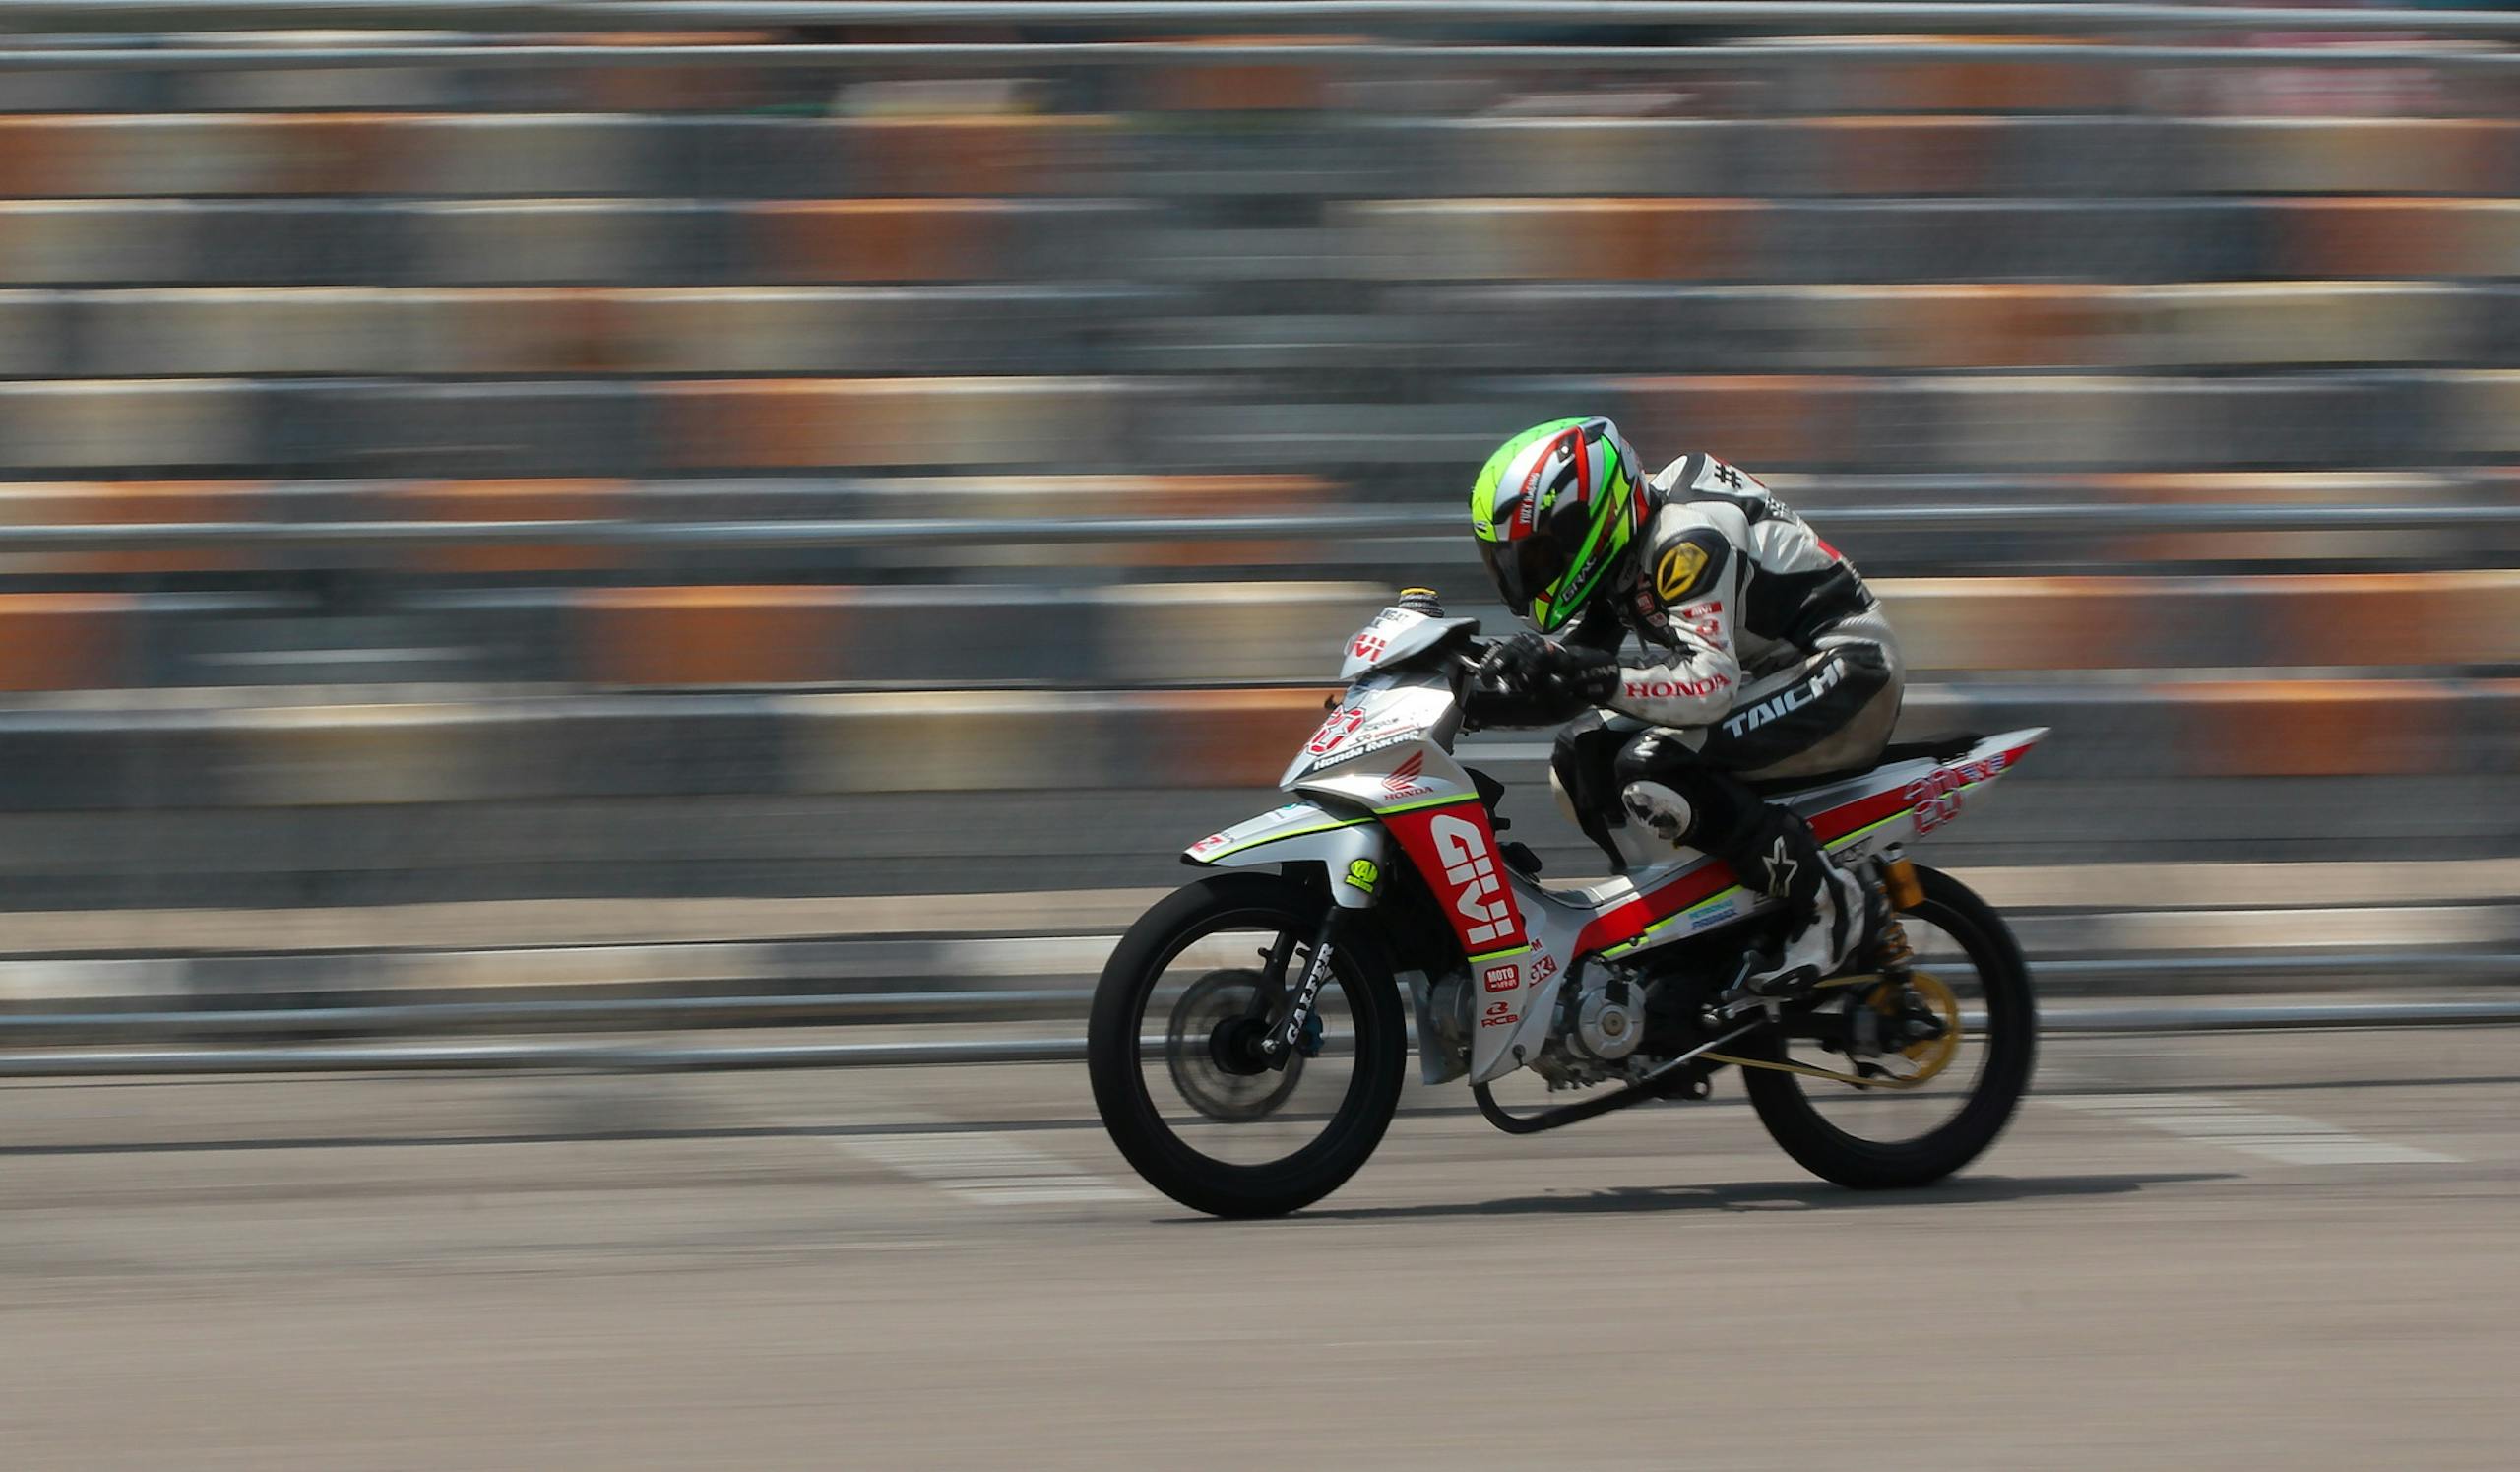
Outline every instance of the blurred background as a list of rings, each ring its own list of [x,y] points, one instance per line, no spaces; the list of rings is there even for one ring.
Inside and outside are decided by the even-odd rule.
[[[2520,13],[2444,4],[1576,3],[1557,0],[0,0],[0,1443],[26,1468],[624,1468],[1476,1466],[2509,1468],[2520,1102],[2507,1028],[2369,1025],[2520,1019]],[[1703,447],[1763,476],[1873,580],[1913,664],[1904,735],[2048,725],[2053,737],[1919,852],[2001,906],[2031,955],[2045,1029],[2037,1087],[1991,1155],[1934,1190],[1859,1194],[1817,1184],[1777,1153],[1733,1088],[1527,1142],[1489,1130],[1456,1088],[1413,1089],[1372,1165],[1288,1223],[1187,1223],[1115,1156],[1076,1064],[1086,992],[1120,929],[1184,876],[1182,846],[1270,805],[1356,626],[1408,583],[1503,627],[1465,526],[1475,467],[1518,427],[1607,413],[1655,462]],[[1555,881],[1599,866],[1545,795],[1545,732],[1471,739]]]
[[[2212,7],[1868,7],[711,4],[19,2],[0,20],[0,952],[13,1040],[81,1040],[86,1018],[284,1001],[834,994],[1078,986],[1196,836],[1254,811],[1316,715],[1346,634],[1414,581],[1502,627],[1463,523],[1471,472],[1514,428],[1565,413],[1612,415],[1654,464],[1702,446],[1763,475],[1875,580],[1914,666],[1904,734],[2053,726],[2032,766],[1931,846],[2016,913],[2052,988],[2144,992],[2501,982],[2520,940],[2512,813],[2519,808],[2520,138],[2512,16],[2444,6],[2339,6],[2265,21]],[[1505,809],[1561,877],[1599,867],[1545,798],[1544,734],[1488,734],[1472,748],[1517,788]]]

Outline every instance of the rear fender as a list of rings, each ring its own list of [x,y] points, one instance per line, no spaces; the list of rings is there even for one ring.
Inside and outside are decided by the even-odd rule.
[[[1973,747],[1941,758],[1922,758],[1886,765],[1864,775],[1779,799],[1808,819],[1824,846],[1843,861],[1924,837],[1962,816],[1967,801],[2004,775],[2048,734],[2047,728],[2027,728],[1981,739]]]
[[[1910,775],[1899,785],[1898,800],[1906,805],[1906,836],[1921,838],[1960,817],[1964,808],[1964,795],[1978,795],[2005,774],[2048,734],[2047,727],[2013,731],[1981,740],[1971,750]]]
[[[1329,889],[1337,904],[1346,908],[1369,908],[1376,902],[1389,862],[1390,840],[1371,815],[1344,815],[1314,802],[1294,801],[1204,838],[1183,851],[1183,863],[1205,866],[1233,867],[1316,864],[1324,865]]]

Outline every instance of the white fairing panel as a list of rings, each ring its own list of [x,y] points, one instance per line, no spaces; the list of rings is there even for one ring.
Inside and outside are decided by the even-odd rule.
[[[1446,680],[1435,674],[1371,673],[1352,685],[1281,777],[1281,786],[1292,790],[1308,775],[1378,753],[1394,753],[1394,748],[1430,739],[1439,749],[1446,748],[1459,722],[1459,707]]]
[[[1436,618],[1392,606],[1384,609],[1349,641],[1339,678],[1352,682],[1374,671],[1416,657],[1455,631],[1477,628],[1477,620],[1465,618]]]
[[[1374,902],[1389,856],[1389,838],[1368,818],[1344,817],[1312,802],[1292,802],[1200,840],[1185,850],[1185,857],[1196,864],[1232,867],[1318,862],[1327,865],[1334,899],[1345,908],[1366,908]]]

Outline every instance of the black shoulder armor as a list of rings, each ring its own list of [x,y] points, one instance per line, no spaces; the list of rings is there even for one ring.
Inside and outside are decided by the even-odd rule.
[[[1668,608],[1693,601],[1708,590],[1717,587],[1734,550],[1728,540],[1712,528],[1701,527],[1654,544],[1649,549],[1649,579],[1655,597]]]

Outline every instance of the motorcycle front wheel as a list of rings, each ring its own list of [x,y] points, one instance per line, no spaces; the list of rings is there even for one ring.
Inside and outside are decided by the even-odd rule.
[[[1283,1011],[1331,902],[1325,894],[1274,873],[1231,872],[1204,876],[1158,903],[1120,939],[1098,982],[1089,1024],[1088,1063],[1098,1111],[1118,1150],[1150,1184],[1187,1207],[1225,1217],[1271,1216],[1298,1210],[1339,1187],[1371,1156],[1396,1111],[1406,1060],[1406,1027],[1396,988],[1361,924],[1348,926],[1331,947],[1330,973],[1295,1056],[1261,1062],[1249,1041]]]

